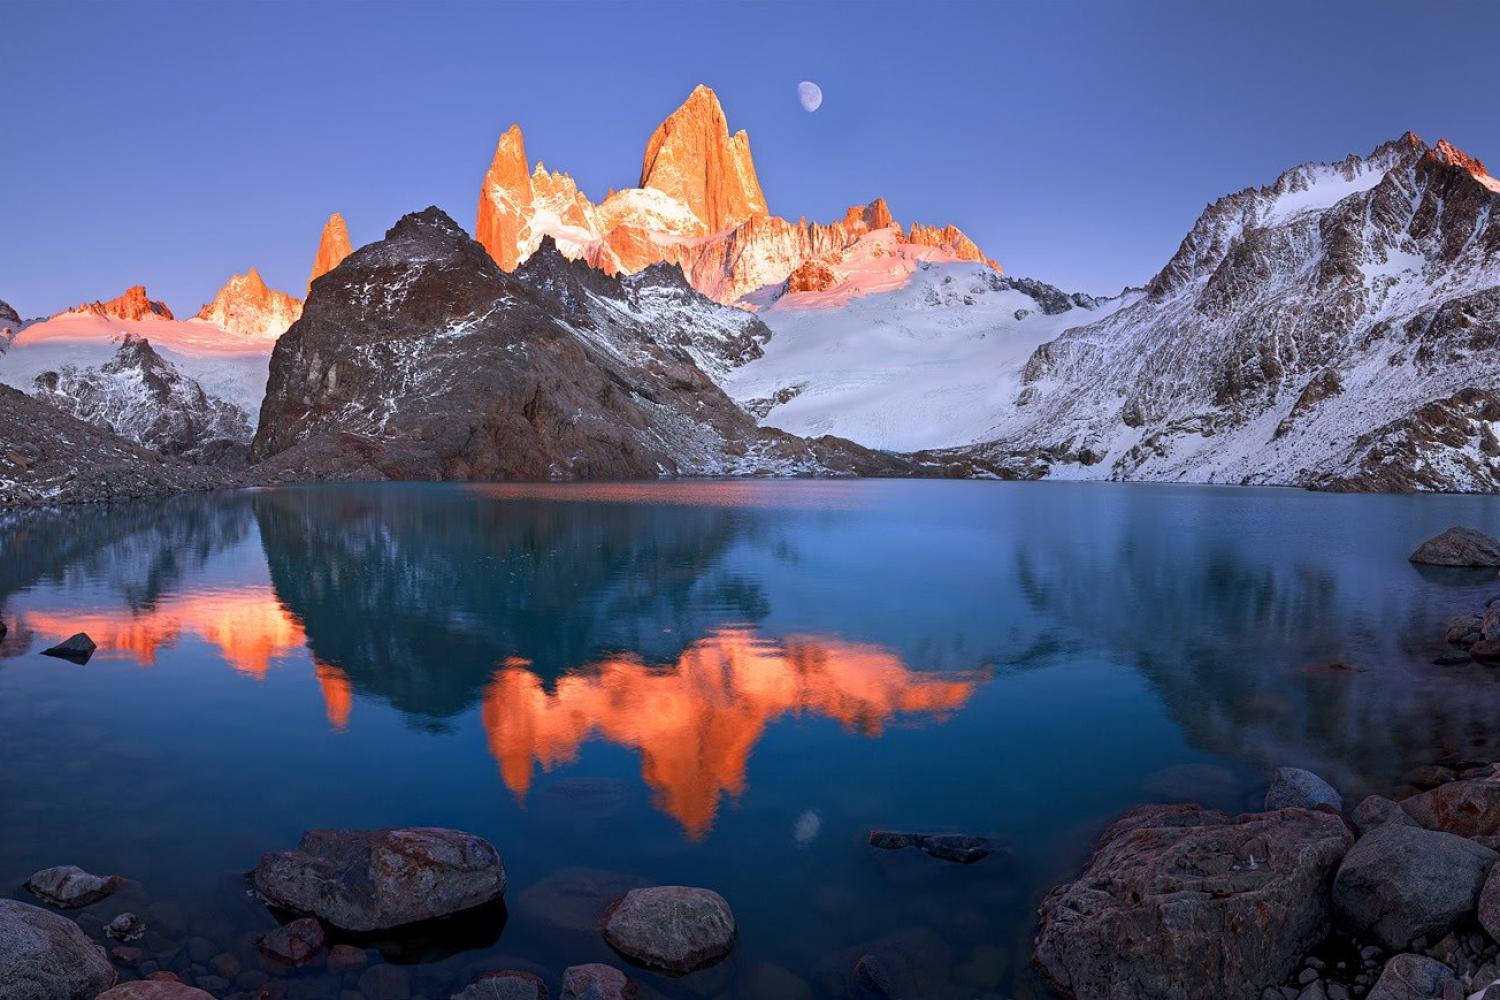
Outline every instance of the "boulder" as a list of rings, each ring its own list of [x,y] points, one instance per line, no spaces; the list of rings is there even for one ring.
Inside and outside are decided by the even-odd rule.
[[[76,908],[89,905],[114,893],[123,881],[117,876],[104,877],[93,875],[74,865],[53,867],[36,872],[25,882],[24,887],[31,893],[49,904],[66,909]]]
[[[549,992],[543,980],[535,974],[523,971],[507,970],[485,975],[479,980],[453,996],[452,1000],[549,1000]]]
[[[262,936],[258,942],[259,952],[276,966],[295,968],[308,966],[321,959],[326,947],[326,934],[315,918],[300,918],[273,930]]]
[[[1417,825],[1397,802],[1379,795],[1370,795],[1360,802],[1355,808],[1350,817],[1360,835],[1364,835],[1377,827],[1390,822],[1412,826]]]
[[[179,982],[160,980],[142,980],[122,984],[98,995],[97,1000],[213,1000],[213,995],[200,989]]]
[[[597,963],[568,967],[563,973],[560,1000],[634,1000],[638,993],[636,986],[624,973],[614,967]]]
[[[1353,839],[1340,817],[1324,812],[1295,809],[1231,816],[1195,805],[1151,805],[1132,810],[1106,830],[1080,878],[1052,889],[1041,905],[1035,960],[1044,977],[1066,997],[1135,1000],[1168,995],[1185,1000],[1257,1000],[1264,987],[1281,985],[1331,929],[1327,886]]]
[[[118,915],[105,925],[105,934],[111,939],[122,942],[131,942],[139,940],[145,935],[146,925],[143,919],[134,913],[125,912]]]
[[[116,974],[102,948],[92,942],[73,921],[47,910],[14,900],[0,899],[0,987],[6,1000],[90,1000],[116,983]]]
[[[1492,776],[1464,779],[1445,784],[1402,800],[1401,807],[1418,825],[1431,830],[1439,830],[1463,837],[1493,836],[1500,833],[1500,778]]]
[[[1500,941],[1500,864],[1491,868],[1480,894],[1477,905],[1478,921],[1492,940]]]
[[[97,648],[92,639],[85,633],[77,633],[60,643],[43,651],[43,655],[67,659],[82,664],[89,660]]]
[[[1370,935],[1385,948],[1401,951],[1417,938],[1438,939],[1474,914],[1486,876],[1497,856],[1494,851],[1455,835],[1389,822],[1364,835],[1346,854],[1333,882],[1332,901],[1337,916],[1354,930]]]
[[[919,849],[933,858],[959,863],[973,863],[1005,849],[1001,843],[991,838],[975,835],[952,833],[922,833],[875,830],[870,832],[868,841],[871,846],[882,849],[897,850],[910,847]]]
[[[631,890],[615,906],[606,919],[603,930],[606,941],[623,955],[650,968],[673,973],[687,973],[712,965],[732,951],[736,937],[736,923],[728,903],[718,894],[706,889],[677,886],[659,886]]]
[[[1367,1000],[1436,1000],[1444,996],[1444,985],[1455,980],[1454,973],[1449,967],[1434,959],[1416,954],[1397,954],[1387,962],[1378,980],[1368,995]]]
[[[1470,528],[1456,526],[1424,542],[1410,556],[1410,562],[1427,565],[1462,567],[1500,567],[1500,542],[1484,533]]]
[[[1324,805],[1330,807],[1336,812],[1342,811],[1342,797],[1336,790],[1319,776],[1308,770],[1292,767],[1280,767],[1275,771],[1264,801],[1264,807],[1267,811],[1285,808],[1301,808],[1314,809]]]
[[[253,875],[255,887],[271,904],[296,912],[313,914],[337,928],[358,932],[384,930],[449,915],[501,900],[506,888],[506,873],[500,854],[490,843],[472,834],[441,828],[412,828],[369,831],[349,830],[313,830],[304,835],[297,848],[264,854]]]

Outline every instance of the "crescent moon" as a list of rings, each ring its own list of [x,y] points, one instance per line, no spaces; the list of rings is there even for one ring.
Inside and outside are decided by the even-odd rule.
[[[809,81],[802,81],[797,86],[799,104],[809,113],[817,111],[823,100],[823,94],[821,89],[816,83]]]

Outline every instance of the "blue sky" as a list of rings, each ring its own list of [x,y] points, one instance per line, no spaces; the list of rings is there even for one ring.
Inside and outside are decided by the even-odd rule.
[[[1477,157],[1500,163],[1500,116],[1494,112],[1494,39],[1500,36],[1500,3],[1371,2],[941,4],[769,3],[452,4],[154,3],[66,4],[11,0],[0,36],[0,121],[5,132],[0,184],[0,296],[32,316],[143,283],[180,313],[192,314],[232,272],[256,265],[273,285],[301,295],[323,218],[342,210],[356,244],[377,239],[400,214],[436,203],[472,230],[479,183],[501,130],[520,122],[531,158],[570,172],[592,198],[636,182],[648,134],[700,81],[718,91],[733,129],[745,128],[772,212],[832,220],[848,205],[885,195],[899,220],[959,224],[1010,272],[1099,293],[1146,280],[1167,259],[1205,203],[1303,161],[1363,152],[1409,128],[1431,142],[1444,135]],[[816,115],[797,107],[798,80],[817,80],[827,97]]]

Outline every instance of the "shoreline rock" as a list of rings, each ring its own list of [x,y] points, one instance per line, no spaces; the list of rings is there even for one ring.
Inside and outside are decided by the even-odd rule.
[[[1500,567],[1500,542],[1485,533],[1462,526],[1454,526],[1438,535],[1423,542],[1409,557],[1409,561],[1416,564],[1452,567]]]
[[[705,968],[721,960],[733,949],[737,935],[735,919],[727,901],[717,893],[707,889],[679,886],[658,886],[632,890],[618,901],[606,919],[603,929],[604,938],[617,952],[649,968],[670,973],[683,974]]]
[[[7,1000],[54,1000],[58,998],[93,998],[116,984],[117,975],[103,949],[88,938],[75,922],[56,913],[14,900],[0,898],[0,982]]]
[[[26,890],[43,901],[62,909],[80,908],[102,900],[117,891],[123,880],[117,876],[96,876],[76,866],[66,865],[41,870],[31,875],[23,885]]]

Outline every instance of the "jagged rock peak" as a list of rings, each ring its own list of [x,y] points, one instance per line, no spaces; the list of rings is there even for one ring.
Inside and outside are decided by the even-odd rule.
[[[1425,156],[1439,163],[1456,167],[1465,171],[1482,185],[1492,191],[1500,193],[1500,182],[1490,175],[1481,161],[1458,149],[1445,139],[1441,139]]]
[[[79,304],[66,311],[73,313],[86,313],[126,320],[161,319],[170,320],[174,319],[173,313],[163,301],[149,299],[144,285],[136,285],[128,288],[122,295],[110,300]]]
[[[14,308],[3,300],[0,300],[0,326],[8,326],[21,323],[21,318]]]
[[[291,295],[268,287],[256,268],[251,267],[246,274],[234,274],[216,294],[213,300],[202,307],[196,318],[216,325],[232,333],[251,338],[274,338],[284,332],[301,314],[302,303]]]
[[[313,281],[334,268],[353,251],[345,221],[340,212],[333,212],[329,217],[321,233],[319,244],[308,282],[309,289]]]
[[[416,237],[432,233],[437,233],[450,238],[455,237],[468,240],[470,236],[451,217],[435,206],[430,206],[422,210],[404,215],[384,234],[387,240]]]
[[[727,120],[715,92],[700,83],[681,106],[660,124],[646,146],[639,187],[659,190],[680,200],[713,232],[725,231],[752,217],[767,214],[766,203],[755,172],[747,135],[743,130],[730,136]]]

